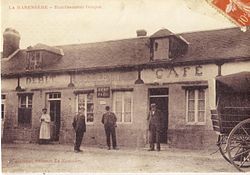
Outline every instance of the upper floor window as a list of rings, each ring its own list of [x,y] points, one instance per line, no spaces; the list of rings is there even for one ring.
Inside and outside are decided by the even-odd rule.
[[[1,119],[4,120],[6,111],[6,104],[5,103],[6,99],[6,95],[4,94],[2,94],[1,97]]]
[[[77,94],[77,113],[80,108],[84,107],[85,111],[85,119],[87,124],[89,123],[93,123],[94,121],[94,100],[93,102],[94,93],[92,92],[88,92],[90,93],[81,93]]]
[[[31,125],[32,111],[32,94],[20,94],[18,100],[19,100],[18,103],[18,124],[24,125],[25,126],[29,126]]]
[[[169,57],[169,38],[162,38],[160,39],[155,39],[154,42],[153,57],[154,60],[164,59],[168,59]]]
[[[132,118],[133,110],[132,111],[133,103],[132,92],[130,91],[114,91],[113,94],[113,110],[117,117],[117,122],[124,123],[130,123],[132,122]]]
[[[206,112],[205,108],[206,106],[206,100],[205,89],[187,89],[186,92],[186,118],[187,124],[205,124],[205,120]]]
[[[32,70],[41,69],[42,67],[42,59],[41,52],[39,51],[30,51],[29,53],[28,51],[27,58],[27,65],[26,69],[28,70]]]

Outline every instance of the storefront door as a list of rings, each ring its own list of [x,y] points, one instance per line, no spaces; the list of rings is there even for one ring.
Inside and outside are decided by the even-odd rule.
[[[59,93],[50,93],[49,95],[48,93],[48,98],[49,112],[51,119],[51,140],[54,141],[59,141],[60,127],[60,122],[61,100],[60,101],[61,94]]]
[[[161,143],[167,143],[167,139],[168,121],[168,88],[151,88],[153,89],[149,89],[149,105],[153,103],[155,103],[156,104],[158,109],[163,113],[163,126],[160,139],[161,141]]]

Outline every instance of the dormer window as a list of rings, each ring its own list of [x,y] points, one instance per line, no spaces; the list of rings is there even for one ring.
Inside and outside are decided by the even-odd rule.
[[[26,66],[26,70],[28,71],[33,70],[39,70],[45,67],[55,63],[63,56],[63,50],[59,48],[55,47],[48,46],[43,44],[36,44],[35,46],[31,47],[31,46],[27,48]]]
[[[170,60],[183,55],[186,53],[187,49],[188,43],[185,39],[180,36],[176,35],[168,30],[166,29],[162,29],[158,31],[150,37],[150,52],[151,54],[150,59],[151,61],[158,60]]]
[[[41,69],[42,67],[42,55],[40,51],[30,51],[32,52],[28,52],[27,57],[27,65],[26,69],[29,70],[34,70]]]
[[[154,43],[153,46],[154,44],[153,53],[154,59],[157,60],[169,59],[169,38],[158,38],[160,39],[156,39],[152,42]]]
[[[154,44],[155,48],[154,49],[156,52],[158,49],[158,43],[156,41]]]

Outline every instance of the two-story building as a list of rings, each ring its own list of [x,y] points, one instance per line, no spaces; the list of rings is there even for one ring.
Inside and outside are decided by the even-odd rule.
[[[7,142],[20,141],[37,142],[40,124],[39,119],[43,107],[47,107],[51,117],[52,140],[59,143],[73,143],[74,133],[72,126],[72,120],[80,106],[84,106],[87,126],[87,131],[84,137],[84,144],[91,145],[105,145],[105,135],[101,120],[106,105],[108,104],[118,117],[117,137],[119,146],[143,147],[148,143],[148,124],[146,119],[150,104],[155,102],[164,115],[164,128],[162,129],[161,142],[174,147],[185,148],[204,148],[214,145],[216,141],[216,135],[213,130],[209,110],[216,107],[216,77],[250,70],[250,31],[243,32],[238,28],[227,29],[175,34],[166,29],[162,29],[150,36],[146,36],[146,31],[138,29],[136,38],[93,43],[56,46],[49,46],[41,44],[19,50],[20,34],[12,29],[6,29],[4,33],[3,57],[1,61],[2,95],[2,116],[4,123],[3,140]]]

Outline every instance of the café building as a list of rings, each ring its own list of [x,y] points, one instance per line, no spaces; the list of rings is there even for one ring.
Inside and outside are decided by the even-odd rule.
[[[117,138],[118,146],[143,147],[148,144],[148,129],[147,116],[151,103],[156,103],[158,108],[162,111],[164,118],[161,138],[161,142],[171,147],[201,149],[216,145],[216,135],[213,129],[210,117],[210,110],[216,108],[216,77],[249,71],[250,65],[250,31],[243,32],[238,28],[233,28],[177,34],[173,33],[166,29],[162,29],[147,37],[146,30],[138,30],[135,38],[101,42],[69,45],[53,46],[38,43],[25,49],[19,49],[20,35],[16,30],[9,28],[3,33],[4,39],[1,63],[1,84],[3,135],[3,142],[24,142],[37,143],[40,124],[39,119],[42,113],[42,108],[46,107],[51,117],[51,141],[57,144],[73,143],[75,135],[72,126],[73,118],[81,106],[85,107],[87,130],[83,141],[84,145],[106,145],[104,128],[101,122],[102,115],[105,111],[105,106],[109,105],[117,117]]]

